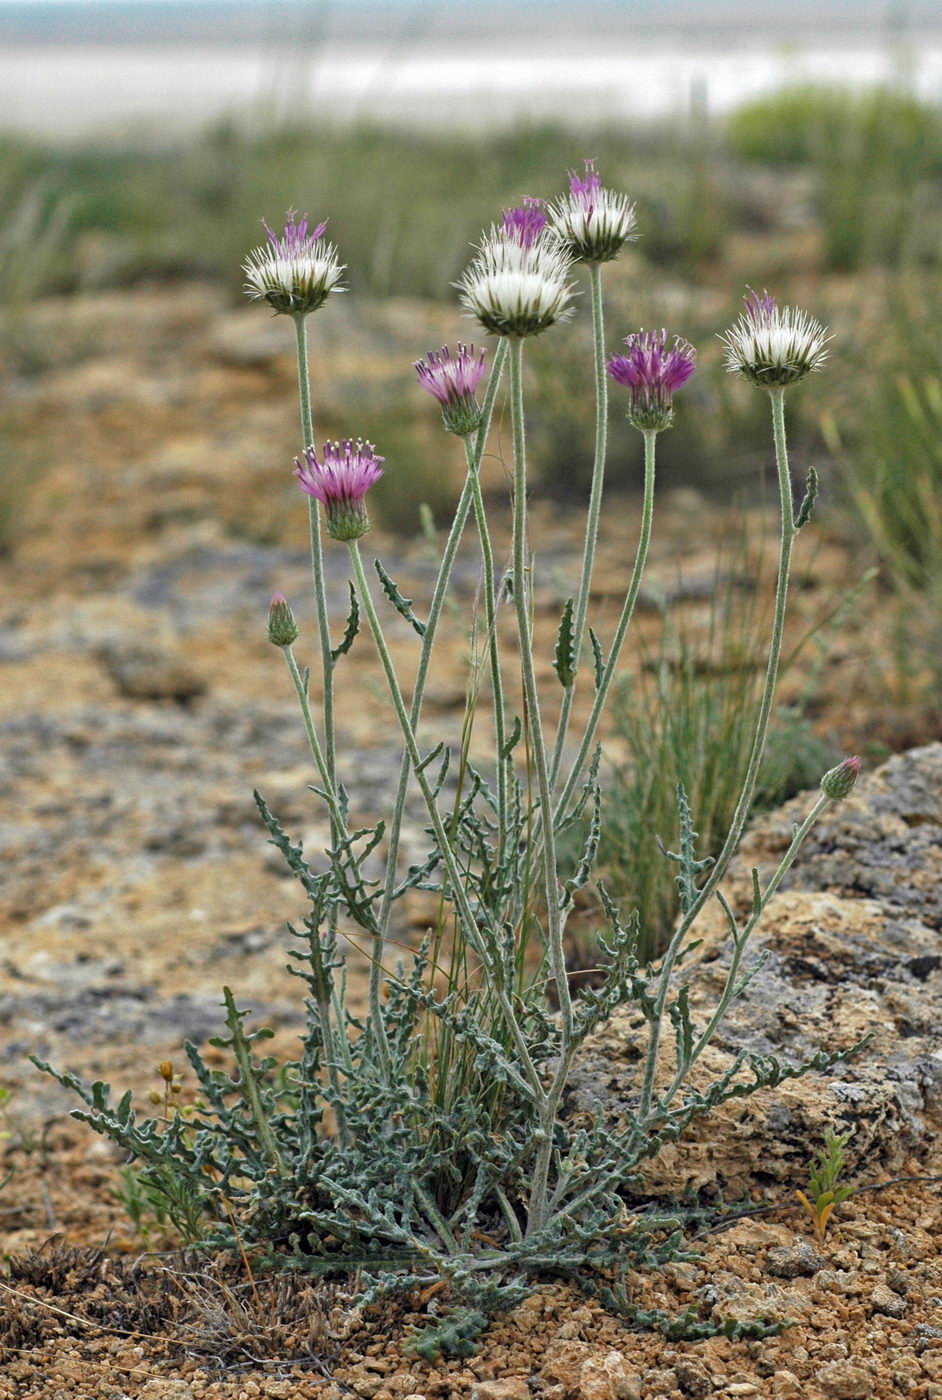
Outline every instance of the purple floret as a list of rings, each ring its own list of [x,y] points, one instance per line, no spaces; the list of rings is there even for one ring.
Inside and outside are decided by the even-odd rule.
[[[315,227],[312,231],[308,233],[308,220],[306,215],[298,223],[295,211],[288,211],[285,228],[282,237],[278,236],[265,220],[262,221],[270,244],[277,253],[286,258],[297,257],[311,252],[313,246],[323,234],[327,225],[325,221]]]
[[[376,454],[372,444],[360,441],[345,440],[341,442],[325,442],[321,461],[314,446],[305,449],[302,458],[295,458],[295,474],[302,490],[320,501],[326,506],[345,506],[361,502],[368,490],[383,473],[380,465],[385,459]]]
[[[569,172],[570,193],[584,203],[591,204],[601,187],[601,179],[596,169],[594,160],[586,159],[584,163],[584,175],[580,176],[573,171]]]
[[[628,354],[614,357],[608,362],[607,369],[610,376],[629,390],[628,419],[638,430],[658,432],[671,426],[673,415],[673,393],[685,384],[696,368],[696,352],[688,342],[678,337],[668,349],[667,331],[643,331],[625,337]]]
[[[696,353],[686,340],[675,338],[672,348],[667,349],[667,332],[643,332],[626,337],[625,342],[629,349],[628,355],[613,357],[608,364],[608,372],[617,382],[632,388],[661,388],[670,392],[676,391],[690,378],[696,368]]]
[[[483,349],[477,355],[473,345],[469,346],[459,343],[456,356],[452,357],[449,348],[444,346],[440,352],[428,352],[427,360],[421,360],[415,363],[420,386],[430,393],[444,406],[456,404],[473,397],[485,370],[485,353]]]
[[[536,197],[524,197],[521,206],[503,210],[503,227],[506,234],[523,247],[531,248],[548,222],[545,210],[546,201]]]
[[[765,291],[761,297],[751,288],[744,299],[746,313],[753,325],[767,324],[774,314],[777,308],[776,299]]]

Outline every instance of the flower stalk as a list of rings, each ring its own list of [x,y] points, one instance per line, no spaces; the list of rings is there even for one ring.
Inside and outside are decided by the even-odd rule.
[[[308,503],[311,562],[321,668],[325,755],[332,788],[335,784],[336,762],[336,745],[334,707],[333,664],[327,607],[324,570],[321,518],[317,500],[311,496]],[[314,441],[314,428],[311,398],[306,313],[298,313],[293,318],[295,324],[302,437],[302,448],[311,447]]]
[[[494,960],[487,942],[482,939],[477,920],[465,889],[464,878],[424,769],[415,734],[402,694],[395,669],[375,607],[357,541],[348,541],[348,548],[360,596],[373,640],[383,668],[412,769],[423,797],[438,847],[445,865],[451,890],[465,937],[493,978],[498,998],[521,1061],[521,1067],[536,1096],[541,1100],[545,1097],[539,1075],[534,1065],[499,967]]]
[[[607,447],[608,393],[605,359],[604,318],[601,265],[595,262],[589,264],[593,330],[596,422],[594,456],[579,585],[575,606],[573,651],[577,672],[585,641],[585,636],[603,494]],[[564,690],[551,767],[551,781],[555,787],[563,758],[575,695],[575,677],[573,683]]]
[[[680,922],[662,960],[639,1105],[639,1117],[646,1123],[651,1111],[663,1019],[673,971],[690,929],[722,878],[739,844],[751,807],[767,737],[777,681],[784,631],[792,550],[795,534],[791,479],[787,451],[784,409],[784,387],[769,389],[771,404],[780,507],[781,532],[775,603],[766,673],[748,765],[740,794],[724,844],[695,900]]]

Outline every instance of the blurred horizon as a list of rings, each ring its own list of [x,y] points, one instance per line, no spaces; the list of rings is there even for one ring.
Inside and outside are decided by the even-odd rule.
[[[224,117],[344,123],[370,121],[428,128],[478,129],[525,121],[593,124],[677,116],[688,111],[725,113],[758,96],[806,82],[862,87],[902,81],[921,98],[936,102],[942,93],[942,8],[917,0],[797,0],[786,7],[768,0],[600,0],[582,7],[556,0],[437,4],[426,0],[347,0],[308,4],[285,0],[0,0],[0,128],[58,140],[126,134],[173,137]]]

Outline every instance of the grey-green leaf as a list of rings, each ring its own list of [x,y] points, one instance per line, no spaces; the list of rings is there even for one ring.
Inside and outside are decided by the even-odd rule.
[[[383,567],[381,562],[377,557],[374,561],[374,566],[382,586],[383,590],[396,610],[409,622],[420,637],[424,637],[426,630],[426,625],[418,619],[412,609],[412,600],[403,596],[396,584]]]
[[[807,473],[805,493],[796,515],[794,525],[796,531],[809,521],[813,513],[818,491],[818,476],[815,468],[810,466]]]
[[[573,685],[576,672],[575,637],[574,628],[574,600],[570,597],[565,603],[556,642],[554,667],[561,683],[567,689]]]
[[[337,647],[331,650],[331,657],[334,664],[343,655],[349,652],[359,631],[359,607],[353,583],[348,581],[350,597],[350,608],[343,637]]]

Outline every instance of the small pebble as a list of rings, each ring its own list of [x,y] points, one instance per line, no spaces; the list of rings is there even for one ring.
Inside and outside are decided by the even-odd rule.
[[[817,1378],[820,1385],[828,1395],[840,1400],[874,1400],[873,1379],[869,1371],[850,1361],[840,1360],[826,1365],[819,1370]]]
[[[473,1386],[471,1392],[471,1400],[532,1400],[532,1394],[525,1379],[520,1377],[501,1380],[492,1380],[482,1381]]]
[[[688,1357],[680,1357],[673,1363],[678,1386],[685,1395],[695,1400],[712,1394],[714,1387],[713,1380],[703,1363]]]
[[[902,1297],[884,1284],[879,1284],[870,1292],[872,1311],[894,1318],[899,1318],[903,1316],[906,1310],[906,1302]]]
[[[773,1248],[768,1251],[765,1263],[766,1271],[775,1276],[789,1279],[801,1276],[811,1276],[824,1266],[825,1260],[811,1245],[805,1242],[801,1242],[793,1246]]]

